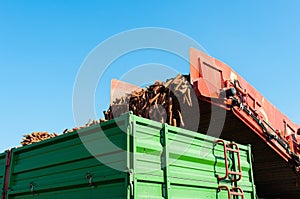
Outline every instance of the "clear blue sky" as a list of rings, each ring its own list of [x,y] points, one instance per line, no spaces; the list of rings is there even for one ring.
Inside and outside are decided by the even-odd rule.
[[[102,41],[115,34],[132,28],[149,27],[161,27],[173,29],[183,33],[193,38],[198,42],[213,56],[227,63],[253,85],[267,98],[284,113],[294,121],[300,123],[299,87],[300,61],[300,5],[299,1],[268,0],[246,1],[151,1],[68,1],[50,0],[37,1],[30,0],[16,1],[0,0],[0,7],[0,117],[1,131],[0,150],[19,145],[22,135],[35,131],[61,132],[66,128],[72,128],[74,124],[72,110],[72,95],[75,78],[81,64],[90,51]],[[134,66],[151,61],[171,65],[182,64],[180,72],[187,73],[189,64],[182,63],[172,56],[161,53],[150,52],[130,55],[126,58],[118,60],[119,65]],[[109,97],[107,93],[96,93],[97,111],[100,118],[103,107],[108,106],[107,102]],[[109,87],[109,82],[106,83],[102,87]]]

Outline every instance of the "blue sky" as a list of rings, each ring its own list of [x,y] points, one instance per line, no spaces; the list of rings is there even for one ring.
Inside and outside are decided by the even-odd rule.
[[[300,124],[300,112],[298,87],[299,83],[300,64],[300,1],[273,1],[269,0],[261,1],[134,1],[40,1],[29,0],[25,1],[9,1],[1,0],[0,5],[0,109],[1,133],[0,151],[19,145],[22,135],[35,131],[61,132],[66,128],[74,127],[72,108],[72,92],[77,73],[86,56],[101,42],[113,35],[133,28],[152,27],[170,28],[183,33],[191,37],[201,44],[211,55],[225,62],[246,79],[277,107],[294,121]],[[165,53],[148,50],[142,53],[138,52],[130,54],[118,60],[113,64],[130,68],[144,63],[155,62],[172,66],[182,73],[188,73],[188,64],[172,55]],[[103,109],[108,106],[108,95],[109,81],[101,83],[100,88],[108,88],[106,93],[97,92],[95,97],[97,113],[100,118]],[[120,77],[121,73],[107,74],[107,80],[113,77]]]

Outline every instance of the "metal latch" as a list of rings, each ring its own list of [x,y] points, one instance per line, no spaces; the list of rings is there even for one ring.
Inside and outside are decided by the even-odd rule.
[[[30,187],[30,191],[33,195],[35,191],[35,186],[33,182],[30,182],[29,189]]]
[[[131,168],[129,171],[129,179],[130,191],[130,195],[133,196],[134,194],[134,178],[133,171]]]
[[[91,173],[89,172],[87,173],[86,174],[86,178],[90,186],[94,186],[93,179],[93,177]]]

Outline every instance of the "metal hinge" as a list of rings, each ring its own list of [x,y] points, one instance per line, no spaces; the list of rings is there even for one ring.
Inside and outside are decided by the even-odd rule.
[[[133,171],[131,168],[129,171],[129,181],[130,191],[130,195],[133,196],[134,194],[134,178]]]

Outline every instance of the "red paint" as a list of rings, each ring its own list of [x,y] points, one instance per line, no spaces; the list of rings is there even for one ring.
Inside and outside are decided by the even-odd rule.
[[[236,178],[231,178],[231,181],[234,182],[241,180],[242,176],[242,170],[240,157],[240,153],[238,145],[232,142],[228,144],[226,144],[224,140],[217,140],[216,139],[215,144],[221,143],[223,147],[223,151],[225,164],[225,175],[224,177],[220,177],[219,174],[217,177],[219,181],[224,180],[226,180],[229,176],[230,175],[234,175],[238,177]],[[238,171],[231,171],[229,168],[228,157],[227,153],[228,151],[232,153],[237,153]]]
[[[5,174],[4,179],[4,186],[3,190],[4,189],[2,193],[2,199],[6,199],[8,187],[10,172],[11,157],[12,153],[11,150],[8,150],[6,156]]]
[[[199,99],[208,98],[220,99],[225,97],[221,95],[221,91],[233,87],[241,94],[239,96],[235,96],[241,101],[243,101],[243,105],[249,109],[253,113],[262,121],[268,124],[268,131],[275,135],[288,144],[291,151],[299,156],[300,154],[299,146],[300,140],[300,135],[297,134],[297,130],[300,134],[300,126],[292,122],[287,116],[282,113],[245,80],[224,63],[206,54],[195,49],[190,49],[190,74],[191,82]],[[268,140],[261,127],[255,120],[244,111],[235,106],[231,109],[234,114],[258,135],[262,139],[276,152],[287,161],[292,159],[291,155],[275,140]],[[229,107],[232,99],[226,99],[220,100],[218,106],[223,107]],[[234,87],[234,80],[236,81],[236,85]]]

